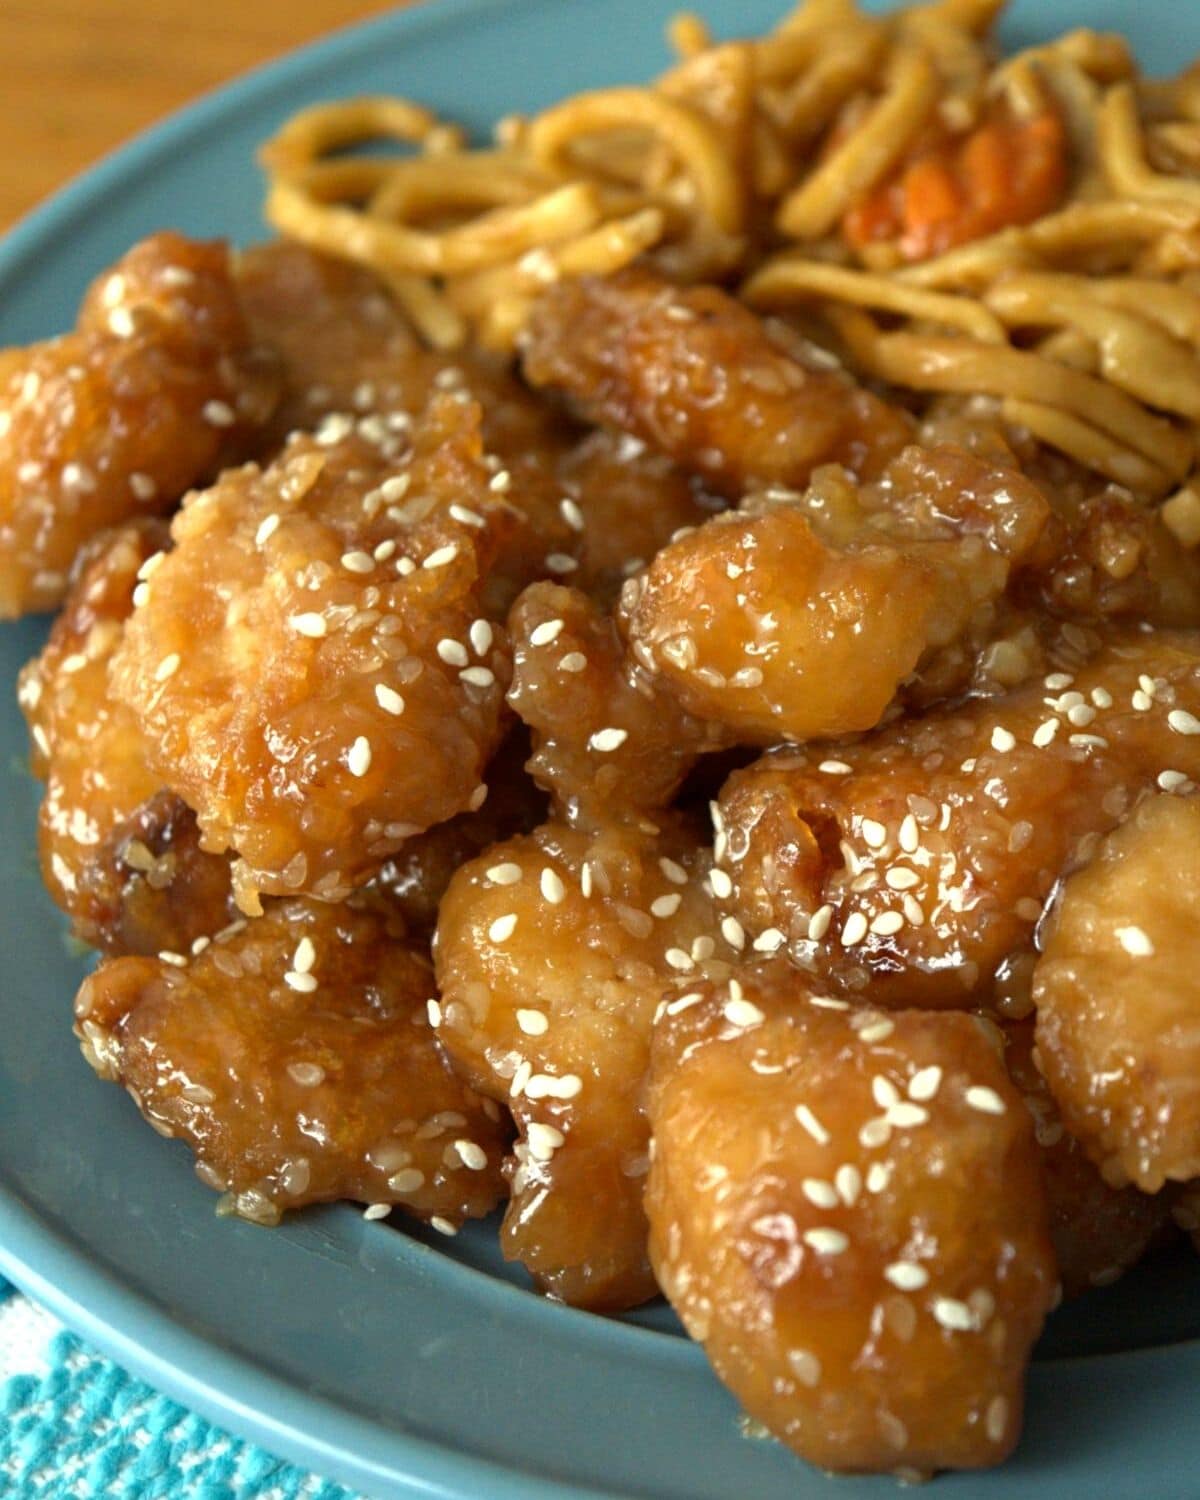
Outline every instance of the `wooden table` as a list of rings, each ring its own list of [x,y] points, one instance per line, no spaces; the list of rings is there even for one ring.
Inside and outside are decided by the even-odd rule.
[[[194,96],[269,58],[333,29],[394,7],[396,0],[0,0],[0,230],[100,155]]]

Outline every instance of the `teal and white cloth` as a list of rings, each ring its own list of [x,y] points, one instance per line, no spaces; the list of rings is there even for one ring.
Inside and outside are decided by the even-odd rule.
[[[0,1500],[359,1500],[347,1489],[299,1469],[215,1427],[140,1382],[62,1327],[52,1316],[0,1279]]]

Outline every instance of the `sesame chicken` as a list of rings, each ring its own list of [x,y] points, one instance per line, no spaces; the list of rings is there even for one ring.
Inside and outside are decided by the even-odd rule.
[[[196,810],[205,849],[235,852],[234,880],[240,907],[255,914],[261,893],[302,893],[336,901],[371,876],[408,838],[473,806],[487,762],[502,735],[509,658],[503,625],[485,618],[485,579],[503,539],[519,521],[490,504],[476,412],[438,394],[413,430],[369,430],[331,417],[314,437],[296,436],[270,467],[228,471],[214,488],[193,496],[171,525],[175,547],[147,581],[147,596],[131,617],[112,665],[112,689],[137,717],[158,775]],[[455,520],[453,507],[469,498],[482,525]]]
[[[1091,861],[1067,877],[1047,923],[1033,980],[1033,999],[1037,1008],[1036,1057],[1065,1122],[1114,1186],[1130,1182],[1153,1194],[1166,1183],[1200,1178],[1200,798],[1160,795],[1146,799],[1095,849]]]
[[[500,1166],[509,1137],[501,1110],[479,1098],[450,1071],[424,1014],[434,981],[424,952],[392,936],[380,916],[302,898],[272,903],[261,918],[236,922],[191,959],[179,954],[112,959],[85,980],[75,1004],[76,1028],[86,1058],[101,1076],[121,1084],[160,1134],[179,1137],[191,1147],[200,1179],[224,1194],[228,1210],[266,1225],[308,1203],[350,1198],[366,1204],[395,1204],[419,1218],[457,1225],[491,1211],[504,1194]]]
[[[458,871],[441,904],[435,954],[440,1000],[438,1036],[455,1066],[478,1092],[507,1104],[521,1132],[510,1171],[512,1197],[501,1235],[505,1257],[523,1262],[544,1292],[576,1305],[610,1311],[638,1304],[657,1290],[646,1257],[646,1224],[641,1204],[648,1135],[641,1094],[654,1015],[665,986],[674,975],[725,974],[738,959],[738,950],[717,932],[705,883],[707,851],[672,814],[657,827],[608,826],[592,833],[549,822],[533,834],[497,845]]]
[[[675,1310],[748,1413],[805,1458],[828,1470],[928,1472],[995,1465],[1013,1448],[1020,1430],[1024,1368],[1055,1293],[1055,1270],[1033,1126],[985,1024],[963,1014],[883,1013],[812,994],[801,975],[777,964],[724,982],[687,983],[691,994],[668,1005],[655,1033],[649,1103],[654,1146],[646,1196],[654,1269]]]
[[[1110,633],[1091,655],[1003,696],[983,698],[894,723],[855,743],[779,749],[731,776],[720,796],[716,860],[731,882],[730,910],[755,938],[769,939],[819,982],[888,1005],[954,1006],[997,1003],[1007,1015],[1029,1012],[1028,978],[1015,982],[1054,884],[1151,789],[1185,793],[1200,780],[1200,636],[1134,631]],[[1002,996],[1011,978],[1016,1010]]]
[[[0,619],[54,607],[63,599],[73,561],[84,541],[106,527],[171,510],[188,487],[207,480],[247,452],[278,399],[278,378],[274,360],[253,346],[231,279],[227,248],[163,232],[143,241],[95,281],[81,305],[77,331],[26,348],[0,351]]]

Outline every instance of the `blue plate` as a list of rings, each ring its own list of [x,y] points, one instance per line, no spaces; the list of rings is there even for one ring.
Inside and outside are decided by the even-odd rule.
[[[194,1179],[186,1151],[150,1133],[122,1092],[92,1079],[70,1035],[70,1003],[84,969],[37,878],[34,848],[37,789],[23,770],[27,743],[10,691],[19,665],[39,647],[45,628],[29,623],[0,630],[0,889],[0,1269],[134,1372],[205,1415],[287,1456],[378,1497],[436,1496],[451,1500],[565,1500],[598,1495],[664,1500],[797,1500],[831,1495],[827,1480],[774,1444],[743,1437],[735,1405],[662,1309],[611,1322],[539,1300],[498,1259],[491,1225],[435,1245],[342,1207],[311,1213],[270,1232],[213,1215],[214,1196]],[[142,234],[164,226],[247,241],[261,235],[255,148],[296,107],[331,96],[388,90],[413,94],[482,133],[505,112],[534,109],[579,88],[646,77],[667,62],[661,30],[673,6],[638,0],[441,0],[332,37],[209,97],[106,161],[25,222],[0,248],[0,344],[31,340],[68,326],[86,281]],[[1028,1431],[1016,1459],[999,1472],[938,1480],[938,1500],[1010,1500],[1036,1491],[1045,1500],[1195,1497],[1200,1491],[1200,1437],[1193,1415],[1200,1374],[1200,1277],[1182,1253],[1148,1265],[1115,1289],[1077,1302],[1052,1321],[1031,1376]],[[1131,27],[1144,66],[1167,71],[1200,50],[1200,7],[1169,0],[1016,0],[1007,38],[1024,43],[1071,25]],[[722,34],[761,29],[781,8],[771,0],[707,0],[703,7]],[[845,1480],[839,1497],[895,1496],[891,1480]]]

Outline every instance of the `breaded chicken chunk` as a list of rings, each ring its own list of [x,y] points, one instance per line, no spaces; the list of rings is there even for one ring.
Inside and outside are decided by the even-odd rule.
[[[1172,1233],[1172,1195],[1144,1193],[1134,1186],[1110,1187],[1079,1141],[1066,1130],[1052,1093],[1035,1064],[1033,1053],[1034,1027],[1032,1018],[1003,1026],[1006,1067],[1032,1116],[1041,1153],[1041,1165],[1058,1273],[1065,1297],[1072,1297],[1096,1287],[1112,1284],[1150,1250],[1169,1241]]]
[[[653,1016],[672,975],[727,974],[739,951],[715,925],[706,884],[707,852],[677,819],[667,815],[659,832],[614,826],[588,833],[551,822],[529,837],[509,840],[458,871],[441,905],[435,955],[441,1002],[438,1035],[457,1069],[477,1091],[507,1104],[521,1130],[511,1174],[512,1198],[502,1232],[504,1254],[526,1265],[544,1292],[576,1305],[613,1311],[645,1300],[657,1290],[646,1259],[646,1223],[641,1205],[648,1134],[641,1096]]]
[[[194,817],[151,768],[145,742],[133,714],[109,693],[108,670],[143,570],[168,541],[166,523],[146,519],[103,533],[84,546],[69,596],[42,652],[22,672],[17,695],[32,730],[34,770],[47,784],[39,815],[39,848],[43,879],[52,897],[70,915],[75,936],[109,954],[178,951],[225,925],[232,915],[228,861],[200,851]]]
[[[863,741],[809,749],[780,749],[730,777],[721,794],[716,845],[719,869],[730,877],[732,912],[764,947],[788,948],[794,961],[823,982],[887,1005],[988,1004],[1014,955],[1028,954],[1050,890],[1149,788],[1185,793],[1200,781],[1200,635],[1135,631],[1112,633],[1098,651],[1071,671],[1058,670],[1005,696],[980,699],[884,727]]]
[[[1069,876],[1048,922],[1033,980],[1038,1061],[1067,1124],[1115,1186],[1128,1182],[1154,1193],[1167,1181],[1186,1182],[1200,1176],[1200,798],[1162,795],[1146,799],[1099,847],[1090,863]],[[1188,716],[1185,735],[1200,747],[1200,719]]]
[[[696,716],[721,722],[750,742],[803,741],[870,729],[879,722],[903,681],[930,658],[970,633],[986,638],[1013,569],[1032,553],[1050,513],[1040,493],[1015,470],[989,467],[961,450],[907,448],[875,483],[860,486],[842,469],[823,469],[804,495],[761,495],[666,546],[622,595],[622,624],[636,658],[648,671],[661,673],[684,707]]]
[[[76,1002],[76,1028],[86,1058],[101,1076],[123,1084],[155,1129],[188,1142],[202,1181],[226,1194],[232,1211],[260,1223],[276,1223],[283,1212],[314,1202],[350,1199],[368,1204],[395,1205],[448,1231],[494,1207],[504,1194],[500,1166],[509,1139],[500,1109],[476,1096],[451,1073],[428,1024],[426,1010],[435,988],[426,954],[389,934],[386,923],[375,914],[303,899],[272,903],[263,917],[236,923],[190,960],[112,959],[85,980]]]
[[[335,901],[371,876],[410,837],[480,803],[483,772],[501,738],[509,661],[504,627],[491,619],[487,593],[491,563],[516,521],[508,508],[492,504],[474,405],[438,395],[418,423],[392,426],[332,419],[314,437],[297,436],[270,468],[228,471],[214,488],[193,497],[173,522],[174,549],[148,579],[146,600],[134,611],[112,666],[113,691],[137,715],[158,773],[197,813],[204,846],[212,852],[234,851],[238,904],[255,913],[260,893],[309,893]]]
[[[77,331],[33,346],[0,352],[0,619],[52,607],[63,599],[71,566],[80,546],[98,531],[137,516],[170,511],[188,487],[212,477],[227,463],[244,455],[273,408],[279,391],[275,363],[253,347],[237,298],[223,244],[192,242],[175,233],[161,233],[141,242],[93,284],[81,308]]]
[[[1024,1367],[1055,1294],[1055,1270],[1032,1120],[982,1024],[967,1015],[874,1011],[810,999],[802,978],[781,966],[773,972],[696,985],[667,1007],[655,1033],[649,1105],[654,1147],[646,1197],[654,1269],[674,1308],[747,1412],[804,1457],[828,1470],[915,1472],[996,1465],[1012,1450],[1020,1429]]]
[[[872,473],[903,446],[911,427],[904,417],[822,360],[784,344],[784,330],[768,325],[729,295],[712,286],[679,287],[636,268],[613,276],[563,279],[547,289],[533,309],[524,349],[524,371],[533,385],[559,391],[589,420],[633,434],[735,499],[747,488],[774,485],[802,487],[819,464],[839,461],[857,473]]]
[[[534,752],[528,766],[535,779],[551,793],[558,813],[573,823],[594,824],[667,806],[700,755],[727,746],[731,737],[720,727],[693,718],[627,651],[613,620],[579,590],[548,583],[534,583],[519,597],[508,620],[515,667],[508,701],[532,733]]]

